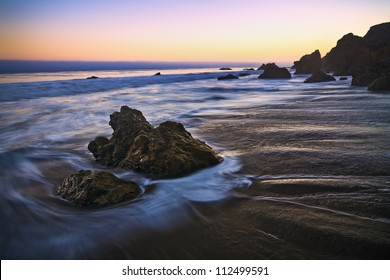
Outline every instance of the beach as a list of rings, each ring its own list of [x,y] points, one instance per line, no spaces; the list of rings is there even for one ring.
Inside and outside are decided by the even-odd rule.
[[[311,84],[302,83],[309,75],[294,75],[290,80],[261,80],[257,78],[261,71],[244,71],[237,67],[228,73],[238,74],[244,72],[250,75],[231,81],[216,81],[225,72],[210,68],[194,71],[183,69],[153,77],[159,68],[132,75],[108,75],[95,80],[80,79],[80,72],[60,80],[38,77],[33,73],[30,81],[0,83],[0,107],[2,147],[0,156],[1,206],[1,223],[0,250],[2,259],[388,259],[390,250],[390,98],[388,94],[368,92],[366,88],[351,86],[350,80]],[[132,171],[98,165],[86,146],[97,135],[110,136],[109,115],[124,105],[140,110],[154,127],[166,120],[181,122],[194,137],[204,141],[224,158],[222,163],[179,178],[157,179]],[[82,169],[110,171],[120,178],[138,183],[143,190],[139,199],[101,208],[79,207],[56,195],[56,188],[66,176]],[[85,72],[85,77],[103,73]]]

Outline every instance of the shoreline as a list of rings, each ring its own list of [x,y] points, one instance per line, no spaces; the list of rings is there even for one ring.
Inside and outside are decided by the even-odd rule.
[[[321,102],[314,102],[311,111],[301,111],[308,104],[284,105],[269,105],[248,109],[247,115],[215,116],[200,116],[206,122],[194,132],[209,144],[214,143],[233,153],[237,153],[243,166],[237,175],[248,176],[252,181],[251,187],[234,189],[230,198],[214,203],[190,203],[191,219],[166,231],[146,233],[140,239],[130,241],[125,237],[116,248],[105,248],[101,253],[103,258],[129,259],[388,259],[390,250],[390,221],[386,203],[379,205],[369,199],[370,191],[366,185],[385,185],[390,176],[386,168],[389,158],[378,158],[371,162],[366,162],[365,154],[353,154],[356,148],[370,149],[371,145],[389,145],[385,138],[387,131],[361,132],[335,129],[346,119],[350,120],[355,111],[346,114],[342,109],[331,120],[325,111],[316,125],[299,132],[296,125],[302,124],[302,119],[317,118],[317,113],[323,109]],[[345,144],[351,146],[343,156],[322,159],[328,152],[336,153],[345,148]],[[370,118],[377,117],[369,107],[365,113]],[[359,126],[359,118],[351,122]],[[329,144],[324,139],[332,139]],[[378,164],[382,164],[382,169],[378,169]],[[340,109],[346,104],[340,104]]]

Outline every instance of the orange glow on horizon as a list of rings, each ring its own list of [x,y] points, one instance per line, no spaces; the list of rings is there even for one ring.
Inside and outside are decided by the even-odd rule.
[[[319,49],[323,57],[343,35],[350,32],[363,36],[372,25],[387,21],[390,4],[385,1],[373,0],[371,4],[363,4],[359,2],[337,1],[338,6],[319,4],[304,0],[298,0],[293,3],[276,0],[271,3],[259,3],[260,1],[245,0],[239,3],[230,0],[220,1],[167,1],[166,6],[160,3],[155,5],[115,0],[110,4],[98,2],[96,10],[88,5],[79,7],[79,1],[68,0],[60,9],[53,3],[45,9],[38,5],[49,5],[47,1],[36,0],[36,7],[22,9],[18,7],[0,7],[1,13],[9,12],[7,17],[0,17],[0,59],[110,61],[182,61],[191,62],[214,61],[246,62],[293,61],[298,59],[303,55]],[[347,16],[345,12],[346,8],[350,9]]]

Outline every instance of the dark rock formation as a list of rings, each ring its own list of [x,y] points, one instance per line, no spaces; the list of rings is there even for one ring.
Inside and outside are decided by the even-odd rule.
[[[255,71],[255,69],[253,68],[245,68],[242,70],[247,71]]]
[[[115,112],[110,115],[110,124],[114,131],[110,140],[104,137],[98,137],[89,143],[88,148],[93,154],[98,162],[108,166],[119,166],[128,169],[132,169],[152,176],[163,177],[171,177],[184,175],[200,169],[214,165],[222,161],[222,158],[218,156],[211,148],[203,142],[192,137],[190,133],[186,131],[182,124],[169,121],[162,123],[156,128],[149,124],[140,111],[130,108],[126,106],[122,106],[120,112]]]
[[[227,67],[223,67],[218,70],[233,70],[231,68]]]
[[[291,77],[291,75],[287,69],[288,68],[281,68],[276,65],[273,62],[272,64],[268,64],[263,68],[265,68],[263,73],[257,78],[262,79],[290,79]]]
[[[256,70],[265,70],[267,68],[274,68],[279,67],[274,63],[270,63],[264,64],[264,63]]]
[[[216,79],[220,80],[227,80],[236,79],[240,79],[236,76],[231,74],[229,74],[225,76],[221,76]]]
[[[322,59],[322,69],[326,71],[331,71],[336,72],[340,75],[354,75],[354,79],[356,78],[360,81],[355,81],[354,84],[364,85],[366,86],[373,81],[372,77],[380,78],[376,75],[371,75],[372,73],[376,73],[380,75],[387,73],[381,71],[387,69],[388,69],[390,54],[390,22],[372,26],[365,36],[363,37],[356,36],[351,33],[347,34],[338,41],[336,46]],[[383,68],[379,72],[378,68]],[[361,75],[364,77],[357,77]],[[368,84],[365,82],[370,81]],[[363,80],[364,84],[361,83]]]
[[[239,73],[238,76],[241,77],[252,75],[249,73]]]
[[[90,77],[85,78],[87,79],[98,79],[100,77],[94,76],[90,76]]]
[[[390,92],[390,73],[387,73],[376,79],[368,86],[368,90],[375,92],[379,92],[388,91]]]
[[[365,44],[363,38],[349,33],[341,38],[337,43],[336,47],[332,48],[330,52],[326,54],[322,61],[322,69],[325,71],[329,71],[336,72],[341,75],[350,75],[355,72],[367,67],[370,60],[370,55],[369,50]]]
[[[138,185],[133,182],[121,180],[109,172],[101,171],[80,170],[75,174],[71,175],[62,181],[56,193],[65,199],[82,206],[105,206],[136,198],[140,193],[140,189]]]
[[[348,78],[346,77],[340,77],[339,79],[340,81],[344,80],[348,80]]]
[[[318,49],[312,53],[302,56],[300,60],[294,62],[295,70],[296,68],[295,74],[313,74],[321,69],[321,55]]]
[[[318,71],[304,81],[304,83],[316,83],[320,82],[335,81],[335,78],[332,76],[325,73],[321,71]]]
[[[162,73],[158,72],[153,75],[155,76],[160,76],[161,74]]]

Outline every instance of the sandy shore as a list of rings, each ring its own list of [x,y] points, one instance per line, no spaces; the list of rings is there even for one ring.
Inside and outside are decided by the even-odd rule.
[[[189,211],[193,215],[192,220],[168,231],[146,233],[138,242],[119,242],[117,248],[101,247],[104,258],[165,259],[388,259],[390,255],[390,220],[389,197],[386,189],[381,197],[378,192],[389,187],[390,159],[381,154],[381,149],[389,149],[388,131],[384,129],[372,129],[364,125],[367,120],[389,123],[389,115],[378,114],[369,108],[364,112],[354,110],[344,111],[345,103],[339,103],[330,110],[323,110],[323,102],[312,103],[309,111],[304,109],[306,105],[276,105],[245,109],[247,113],[233,114],[229,116],[202,116],[206,123],[195,132],[209,143],[237,155],[243,165],[238,175],[249,177],[252,182],[251,187],[234,189],[230,199],[214,204],[194,203]]]

